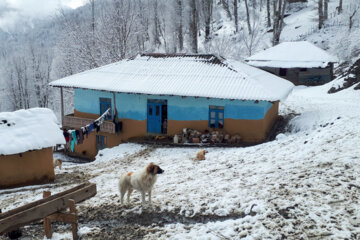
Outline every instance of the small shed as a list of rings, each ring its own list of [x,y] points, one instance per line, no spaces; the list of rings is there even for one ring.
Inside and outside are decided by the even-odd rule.
[[[285,42],[258,53],[246,59],[246,62],[250,65],[264,70],[286,79],[292,82],[296,85],[320,85],[328,82],[333,79],[333,65],[338,61],[336,57],[332,56],[322,49],[307,41],[300,41],[298,42]]]
[[[64,144],[65,140],[55,115],[52,110],[44,108],[34,108],[26,110],[20,110],[12,112],[0,112],[0,189],[42,183],[54,180],[53,155],[52,147],[58,144]]]

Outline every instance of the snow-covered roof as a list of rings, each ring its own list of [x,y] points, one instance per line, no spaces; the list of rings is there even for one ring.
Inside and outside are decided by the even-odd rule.
[[[65,140],[55,115],[52,110],[45,108],[34,108],[26,110],[20,110],[12,112],[0,112],[0,155],[8,155],[20,153],[32,150],[36,150],[54,146],[57,144],[64,144]]]
[[[327,53],[327,52],[311,43],[306,41],[300,41],[298,42],[283,42],[276,46],[269,48],[246,59],[249,64],[256,67],[263,67],[286,68],[324,68],[330,63],[338,62],[337,58]]]
[[[228,61],[228,62],[213,55],[176,55],[154,54],[149,54],[145,55],[139,55],[133,59],[124,60],[98,68],[80,73],[51,82],[50,85],[57,87],[68,87],[101,90],[116,92],[161,95],[172,95],[202,97],[251,100],[277,101],[285,98],[293,88],[293,84],[288,81],[266,72],[240,62]]]

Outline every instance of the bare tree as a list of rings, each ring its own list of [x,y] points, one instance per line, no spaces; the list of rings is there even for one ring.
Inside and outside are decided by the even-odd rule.
[[[177,20],[177,28],[176,33],[177,31],[178,48],[180,52],[183,51],[184,42],[183,29],[183,5],[182,0],[177,0],[176,4],[177,4],[176,8]]]
[[[158,0],[154,0],[153,5],[154,12],[153,21],[153,33],[154,43],[156,47],[159,47],[161,44],[160,37],[160,33],[159,29],[160,25],[159,23],[158,6]]]
[[[324,0],[324,8],[323,19],[326,20],[328,19],[328,1],[330,0]]]
[[[287,4],[287,0],[274,0],[273,3],[274,18],[273,23],[273,46],[277,45],[278,44],[280,40],[280,36],[283,28],[283,20]]]
[[[220,0],[220,2],[224,9],[227,14],[227,16],[228,16],[231,21],[232,19],[232,15],[229,7],[229,3],[228,0]]]
[[[336,8],[338,12],[338,14],[342,14],[341,13],[343,9],[342,5],[343,7],[343,0],[339,0],[339,4],[337,8]]]
[[[210,33],[211,25],[210,27],[212,17],[213,5],[213,0],[202,0],[202,14],[204,19],[205,27],[205,42],[208,42],[210,39]]]
[[[238,15],[238,3],[237,1],[239,0],[232,0],[234,1],[233,4],[234,2],[233,8],[234,6],[233,12],[234,10],[234,16],[235,30],[236,34],[239,30]]]
[[[318,23],[318,27],[320,30],[323,26],[324,19],[323,8],[323,0],[318,0],[318,16],[319,20]]]
[[[266,4],[267,12],[267,26],[268,28],[271,27],[271,21],[270,6],[270,0],[266,0],[266,2],[267,6]]]
[[[260,26],[259,19],[255,14],[253,14],[253,18],[251,22],[253,24],[251,25],[252,31],[250,32],[242,31],[241,39],[245,46],[249,57],[250,56],[251,56],[258,46],[261,40],[263,35],[262,35]]]
[[[245,3],[246,13],[247,18],[246,18],[247,20],[247,24],[249,33],[250,35],[252,31],[250,21],[250,16],[249,12],[248,1],[246,0],[243,2]]]
[[[190,0],[190,22],[189,20],[190,26],[190,39],[191,51],[194,53],[198,53],[198,40],[197,36],[198,30],[198,15],[196,3],[196,0]]]
[[[360,9],[360,5],[357,5],[353,10],[350,16],[349,17],[349,30],[351,30],[353,26],[353,18],[356,14],[359,9]]]

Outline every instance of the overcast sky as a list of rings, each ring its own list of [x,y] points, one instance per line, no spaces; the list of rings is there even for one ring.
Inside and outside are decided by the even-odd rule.
[[[0,0],[0,28],[6,30],[11,28],[19,19],[23,18],[28,19],[26,18],[42,17],[53,14],[61,7],[66,7],[76,8],[83,5],[89,0]]]

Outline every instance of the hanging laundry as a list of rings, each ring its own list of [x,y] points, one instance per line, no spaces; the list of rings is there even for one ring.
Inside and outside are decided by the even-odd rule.
[[[85,133],[87,138],[88,138],[89,130],[89,125],[88,125],[83,128],[85,128],[84,135]]]
[[[95,121],[94,126],[96,128],[96,132],[99,132],[100,130],[100,125],[97,121],[96,123]]]
[[[78,144],[77,143],[76,131],[74,129],[72,132],[72,136],[74,144]]]
[[[81,129],[79,132],[79,135],[78,144],[82,144],[84,139],[83,132]]]
[[[92,123],[80,128],[80,130],[68,130],[64,129],[63,132],[64,137],[66,141],[66,145],[65,147],[69,152],[69,147],[72,152],[74,152],[75,144],[82,144],[84,140],[84,135],[86,134],[87,138],[89,133],[91,133],[96,127],[96,131],[99,132],[101,124],[103,124],[107,115],[111,116],[110,108],[109,108],[97,119]]]
[[[93,130],[94,128],[94,123],[93,123],[89,125],[89,132],[90,134]]]
[[[77,141],[77,145],[79,141],[80,130],[75,130],[76,137]]]
[[[65,128],[63,131],[63,134],[65,138],[66,142],[69,142],[69,134]]]

